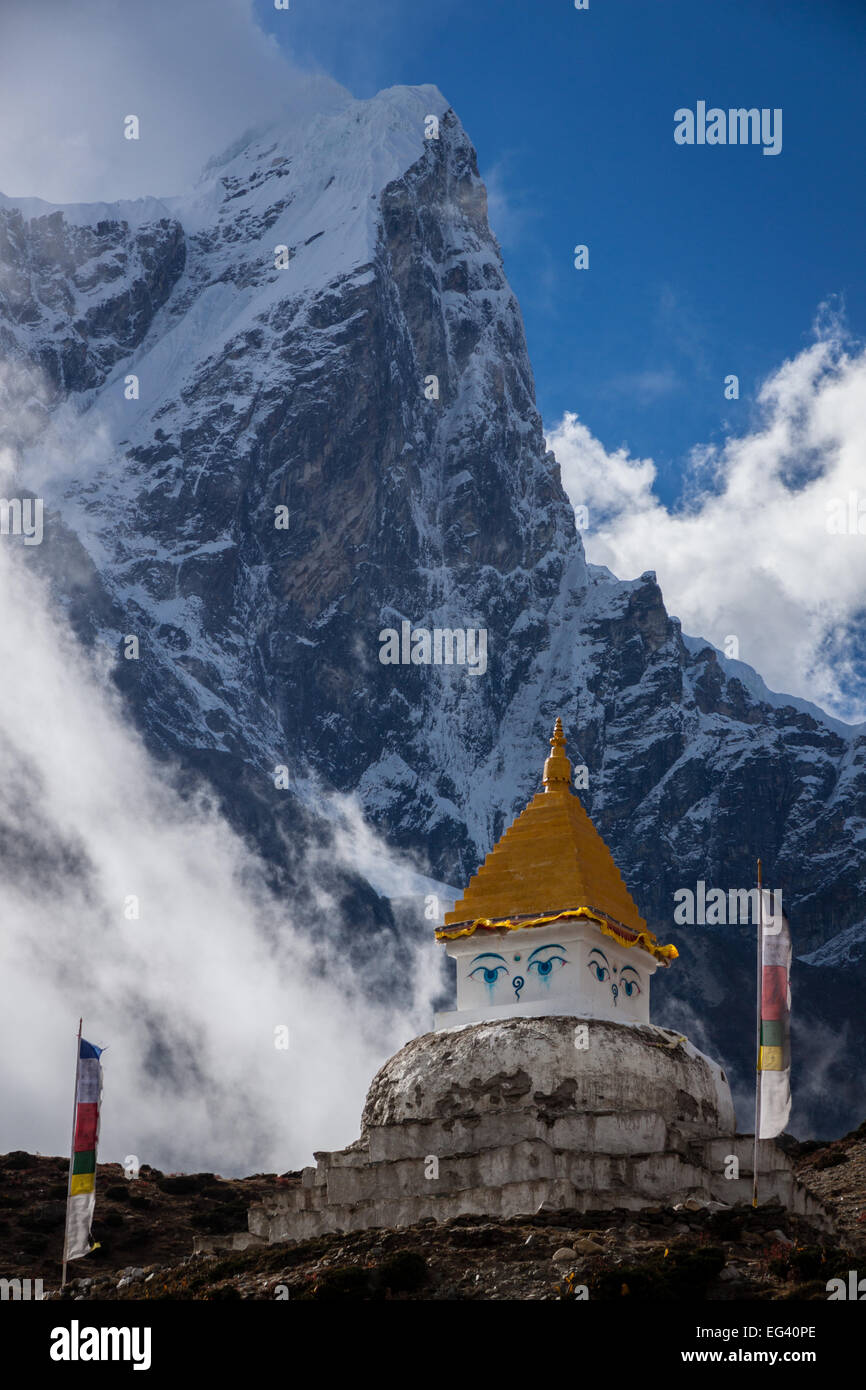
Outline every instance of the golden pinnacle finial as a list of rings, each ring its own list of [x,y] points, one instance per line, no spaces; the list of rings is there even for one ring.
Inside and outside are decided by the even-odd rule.
[[[556,718],[553,736],[550,740],[551,752],[544,765],[543,780],[546,792],[570,790],[571,782],[571,764],[565,753],[566,741],[560,716]]]

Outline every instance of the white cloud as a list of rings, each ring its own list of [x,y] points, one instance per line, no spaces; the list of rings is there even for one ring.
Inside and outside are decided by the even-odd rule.
[[[653,490],[656,472],[652,459],[633,459],[622,449],[609,453],[575,414],[568,413],[546,436],[560,463],[564,485],[574,505],[587,505],[591,522],[584,536],[588,557],[626,579],[655,568],[669,611],[680,617],[686,632],[707,638],[722,649],[727,636],[739,637],[739,658],[755,667],[772,688],[814,701],[839,717],[855,721],[866,719],[866,694],[857,664],[855,625],[862,616],[866,591],[866,534],[829,534],[828,519],[834,499],[846,505],[851,494],[866,504],[866,351],[847,344],[839,323],[826,319],[815,343],[775,371],[762,386],[756,428],[721,445],[694,449],[685,481],[686,504],[674,512],[663,506]]]
[[[106,670],[82,652],[44,589],[22,565],[21,540],[5,536],[0,543],[0,835],[4,872],[0,975],[4,983],[0,1028],[0,1152],[13,1148],[61,1154],[68,1148],[75,1026],[82,1013],[86,1038],[108,1049],[100,1156],[116,1161],[132,1153],[162,1169],[202,1169],[225,1173],[292,1168],[311,1162],[312,1151],[353,1141],[369,1081],[386,1057],[432,1024],[432,1000],[441,987],[439,947],[407,944],[401,954],[413,1003],[374,1002],[369,986],[386,972],[371,938],[369,967],[349,967],[332,930],[340,907],[320,888],[318,922],[297,924],[290,902],[276,901],[267,890],[262,867],[226,824],[204,792],[189,803],[176,794],[127,724]],[[341,799],[341,828],[330,861],[388,876],[415,893],[419,887]],[[289,1027],[289,1050],[274,1048],[274,1028]],[[140,918],[128,921],[124,912],[130,894],[140,900]],[[315,883],[316,859],[305,870]]]
[[[166,196],[187,190],[207,160],[255,123],[274,116],[306,81],[255,23],[251,0],[148,0],[145,6],[118,4],[113,0],[40,0],[4,0],[0,48],[0,190],[8,196],[38,196],[54,202],[110,201],[121,197]],[[122,121],[129,113],[140,117],[141,139],[125,140]]]

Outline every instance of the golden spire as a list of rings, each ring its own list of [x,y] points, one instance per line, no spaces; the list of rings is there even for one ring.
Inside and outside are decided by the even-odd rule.
[[[566,740],[564,734],[561,718],[557,716],[553,736],[549,741],[552,751],[544,764],[543,781],[546,792],[558,792],[571,790],[571,764],[565,753]]]
[[[544,791],[539,791],[495,845],[468,885],[463,897],[445,917],[445,927],[484,919],[488,922],[579,909],[593,909],[640,933],[647,927],[627,889],[610,852],[577,797],[571,791],[571,764],[565,753],[565,739],[561,719],[557,718],[544,771]]]

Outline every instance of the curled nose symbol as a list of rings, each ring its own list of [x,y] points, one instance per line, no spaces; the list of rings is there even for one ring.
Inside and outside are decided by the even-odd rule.
[[[519,994],[525,983],[524,977],[519,975],[513,978],[513,984],[516,996],[519,1000]]]

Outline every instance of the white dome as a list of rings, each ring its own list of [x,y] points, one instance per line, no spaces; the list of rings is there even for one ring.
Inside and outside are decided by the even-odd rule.
[[[411,1041],[379,1070],[370,1087],[362,1118],[362,1130],[419,1121],[448,1122],[498,1114],[505,1118],[527,1110],[549,1124],[573,1115],[617,1116],[619,1122],[651,1112],[687,1137],[709,1138],[734,1132],[735,1120],[729,1085],[720,1067],[674,1034],[651,1025],[632,1025],[593,1019],[554,1016],[517,1018],[475,1024],[421,1036]]]

